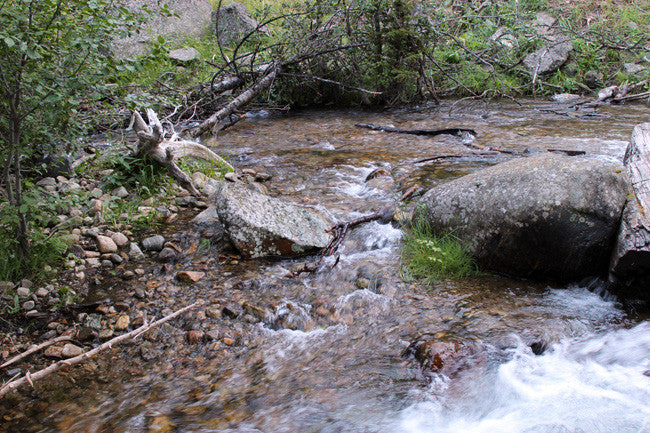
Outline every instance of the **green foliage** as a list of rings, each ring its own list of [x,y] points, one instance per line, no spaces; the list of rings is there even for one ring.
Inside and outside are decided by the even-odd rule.
[[[57,213],[55,208],[59,205],[55,196],[44,194],[42,190],[32,187],[26,192],[20,209],[27,217],[29,230],[27,236],[31,246],[29,256],[25,258],[20,255],[19,250],[18,240],[14,234],[18,231],[19,219],[15,211],[5,203],[0,203],[0,280],[7,281],[15,281],[24,276],[29,276],[37,280],[44,278],[46,265],[55,266],[62,261],[70,243],[70,236],[64,231],[59,231],[60,227],[55,217]]]
[[[430,283],[444,279],[468,277],[479,273],[477,268],[462,241],[451,232],[433,234],[429,226],[424,220],[420,220],[404,237],[401,251],[402,259],[402,267],[405,278],[409,280],[418,280]]]

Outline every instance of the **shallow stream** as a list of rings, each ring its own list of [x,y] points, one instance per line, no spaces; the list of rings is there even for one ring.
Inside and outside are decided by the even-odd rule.
[[[541,433],[650,432],[650,323],[646,312],[579,284],[562,287],[492,276],[441,282],[430,288],[403,281],[399,263],[400,229],[373,221],[352,231],[342,246],[339,264],[332,269],[333,257],[318,273],[287,279],[286,274],[304,261],[243,261],[214,246],[189,255],[176,268],[205,270],[208,276],[193,286],[180,286],[153,266],[140,282],[116,282],[114,292],[125,294],[139,283],[153,292],[148,303],[166,313],[199,298],[207,302],[217,313],[207,308],[116,351],[93,365],[66,373],[58,384],[16,402],[19,411],[6,424],[8,431],[169,432],[405,432],[502,432]],[[523,152],[527,149],[579,150],[609,158],[622,158],[633,127],[649,118],[647,105],[600,108],[601,117],[575,118],[544,111],[558,106],[539,102],[486,104],[471,101],[392,112],[314,111],[283,117],[258,113],[207,143],[238,166],[270,173],[269,191],[288,200],[317,207],[338,220],[346,220],[381,209],[398,194],[382,182],[367,184],[364,179],[376,168],[391,170],[401,191],[416,183],[426,188],[503,160],[509,156],[476,157],[454,136],[422,137],[356,129],[355,123],[372,123],[407,128],[471,128],[477,130],[479,144]],[[478,360],[449,375],[423,372],[417,362],[403,354],[412,341],[432,337],[474,342],[481,352]],[[176,227],[176,242],[184,248],[213,234],[188,222]],[[201,329],[215,338],[195,344],[186,342],[185,330]],[[439,155],[466,155],[429,164],[414,161]]]

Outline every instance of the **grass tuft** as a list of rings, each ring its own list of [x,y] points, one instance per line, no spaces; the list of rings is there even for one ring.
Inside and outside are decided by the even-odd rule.
[[[418,280],[429,284],[440,280],[452,278],[462,278],[476,275],[480,273],[462,240],[451,232],[434,234],[426,221],[420,220],[404,238],[401,252],[403,273],[406,280]]]

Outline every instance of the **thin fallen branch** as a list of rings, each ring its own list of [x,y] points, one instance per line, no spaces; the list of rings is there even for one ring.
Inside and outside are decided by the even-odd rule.
[[[0,368],[5,368],[30,355],[52,345],[63,341],[67,341],[72,340],[72,336],[61,336],[49,340],[42,343],[38,345],[34,345],[25,351],[11,358],[1,365],[0,364]]]
[[[33,382],[59,370],[67,366],[71,366],[82,362],[107,349],[111,348],[115,345],[129,339],[135,338],[143,333],[172,319],[189,310],[194,308],[200,304],[196,302],[164,317],[154,322],[146,323],[140,327],[132,331],[114,338],[89,351],[75,357],[58,361],[43,369],[39,370],[33,374],[28,371],[23,378],[15,380],[11,380],[0,388],[0,398],[18,387],[27,383],[33,387]]]

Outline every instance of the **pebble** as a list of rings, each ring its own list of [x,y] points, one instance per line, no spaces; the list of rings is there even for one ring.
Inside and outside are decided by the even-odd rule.
[[[224,179],[231,182],[236,182],[237,178],[237,177],[236,173],[232,172],[231,172],[224,174]]]
[[[165,238],[160,235],[155,235],[142,240],[141,243],[143,249],[149,251],[158,251],[162,250],[165,242]]]
[[[29,288],[23,287],[18,287],[20,288],[16,289],[16,294],[21,298],[25,298],[29,296],[30,295],[30,291]]]
[[[129,194],[129,193],[124,186],[120,186],[112,191],[112,195],[119,198],[124,198],[130,195]]]
[[[99,334],[98,337],[103,340],[107,340],[113,337],[114,335],[114,330],[107,328],[106,329],[102,329]]]
[[[99,258],[87,258],[85,261],[88,266],[91,267],[98,267],[100,266],[100,262]]]
[[[198,343],[203,339],[205,335],[203,331],[199,330],[191,330],[187,332],[187,340],[190,344],[194,344]]]
[[[124,259],[119,254],[113,253],[110,257],[110,261],[115,264],[118,265],[122,263],[123,263]]]
[[[222,340],[224,344],[230,346],[234,344],[234,340],[233,339],[228,337],[224,337]]]
[[[205,314],[208,318],[217,319],[221,318],[222,316],[221,310],[218,308],[214,308],[210,307],[205,310]]]
[[[170,261],[176,258],[177,253],[174,249],[169,247],[165,247],[159,252],[158,256],[158,260],[163,262]]]
[[[131,279],[135,277],[135,273],[133,271],[129,270],[128,270],[124,272],[122,276],[125,280]]]
[[[51,186],[56,184],[56,179],[55,179],[52,177],[45,177],[37,182],[36,185],[39,186],[43,187],[47,186]]]
[[[242,168],[242,173],[247,175],[254,176],[257,174],[256,170],[248,168],[244,168],[243,170]]]
[[[105,259],[106,260],[102,260],[101,263],[102,267],[108,268],[112,268],[113,266],[113,262],[111,260]]]
[[[84,352],[83,348],[80,347],[70,343],[68,343],[63,346],[61,353],[61,356],[65,358],[75,357],[76,356],[80,355]]]
[[[144,254],[137,244],[131,241],[130,245],[128,255],[130,259],[137,260],[142,259],[146,256]]]
[[[271,180],[272,176],[269,174],[264,172],[260,172],[255,175],[255,181],[258,182],[265,182]]]
[[[127,329],[130,323],[130,319],[128,315],[126,314],[121,314],[118,318],[115,324],[115,329],[119,331],[123,331],[123,330]]]
[[[101,253],[116,253],[118,250],[116,243],[109,237],[101,235],[98,235],[96,239],[98,246],[98,248]]]
[[[19,286],[24,287],[29,289],[33,287],[33,283],[31,280],[27,279],[22,279]]]
[[[32,300],[28,300],[30,301],[27,301],[22,304],[22,308],[25,310],[32,310],[35,306],[35,302]]]
[[[197,282],[202,279],[205,275],[205,273],[204,272],[196,271],[180,271],[176,274],[176,278],[180,281],[185,282]]]
[[[102,211],[103,203],[100,199],[94,199],[90,201],[90,205],[88,210],[88,214],[92,216],[101,212]]]
[[[61,358],[62,356],[62,347],[54,346],[50,346],[44,351],[44,355],[48,357],[57,358]]]
[[[122,233],[118,232],[111,235],[111,239],[114,241],[117,246],[121,248],[124,247],[129,244],[129,240],[127,236],[126,236]]]
[[[38,316],[41,314],[38,310],[34,309],[29,311],[28,310],[25,314],[25,317],[30,318]]]

